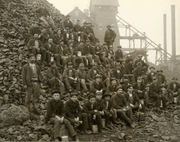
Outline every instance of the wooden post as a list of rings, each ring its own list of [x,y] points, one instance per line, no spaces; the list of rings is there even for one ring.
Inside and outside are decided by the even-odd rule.
[[[164,57],[164,63],[167,63],[167,19],[166,21],[167,17],[165,13],[163,16],[163,22],[164,28],[163,26],[164,30],[164,52],[165,50]]]

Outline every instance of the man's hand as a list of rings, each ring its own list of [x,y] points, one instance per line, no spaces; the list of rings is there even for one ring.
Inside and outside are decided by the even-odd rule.
[[[104,111],[100,111],[100,114],[103,115],[104,115]]]
[[[133,108],[134,108],[134,105],[132,104],[129,105]]]
[[[58,119],[60,122],[61,123],[63,123],[64,119],[64,117],[55,116],[57,120]]]
[[[24,85],[24,89],[27,89],[27,85]]]
[[[77,122],[79,122],[79,117],[73,119]]]

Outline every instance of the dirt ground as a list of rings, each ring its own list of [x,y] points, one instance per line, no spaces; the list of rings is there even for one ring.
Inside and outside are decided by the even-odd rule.
[[[180,142],[180,106],[170,106],[168,109],[164,110],[150,110],[145,113],[144,116],[140,117],[141,121],[136,120],[136,125],[135,129],[132,129],[125,126],[114,126],[114,129],[110,131],[104,131],[104,132],[100,134],[80,135],[79,136],[80,141],[84,142],[85,141],[92,142],[96,141],[97,142]],[[47,141],[51,141],[51,137],[50,136],[47,129],[42,126],[41,123],[34,121],[28,121],[23,124],[24,125],[10,126],[11,127],[0,128],[0,141],[41,141],[39,142]]]
[[[101,134],[87,135],[80,136],[80,140],[84,141],[88,141],[109,142],[180,142],[180,106],[172,106],[166,110],[162,110],[150,111],[146,113],[144,117],[144,121],[142,121],[136,122],[136,126],[135,129],[128,128],[123,126],[124,127],[120,127],[120,126],[115,128],[111,131],[107,132]]]

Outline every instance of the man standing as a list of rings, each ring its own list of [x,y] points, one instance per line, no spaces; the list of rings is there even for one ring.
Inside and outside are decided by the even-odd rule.
[[[109,26],[108,24],[107,29],[105,33],[104,41],[107,45],[109,49],[111,45],[112,46],[114,41],[116,37],[116,33],[112,30],[110,24]]]
[[[40,82],[42,81],[42,77],[41,72],[39,67],[35,62],[35,57],[34,55],[30,55],[29,58],[28,64],[24,65],[22,73],[23,82],[24,86],[27,91],[25,102],[25,103],[29,110],[34,112],[38,114],[39,114],[37,106],[39,101],[40,89]],[[31,106],[32,103],[32,108]]]

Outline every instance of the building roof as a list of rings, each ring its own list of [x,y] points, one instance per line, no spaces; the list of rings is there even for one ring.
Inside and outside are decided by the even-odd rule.
[[[119,5],[119,4],[118,0],[91,0],[90,5],[93,6],[114,6],[118,7]]]
[[[83,12],[77,7],[76,7],[68,14],[71,18],[71,21],[72,19],[74,23],[76,20],[80,20],[81,22],[85,22],[84,21],[93,23],[92,19],[89,17],[87,16],[89,15],[87,15]]]

